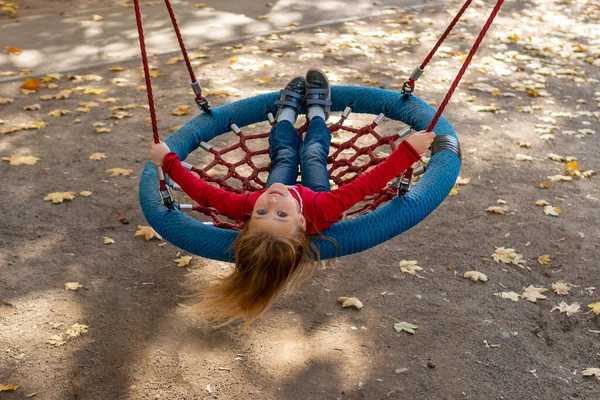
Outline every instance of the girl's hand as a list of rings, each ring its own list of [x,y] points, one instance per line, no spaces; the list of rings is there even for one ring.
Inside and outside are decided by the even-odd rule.
[[[164,158],[170,151],[169,147],[166,143],[161,141],[160,143],[151,142],[149,146],[149,157],[152,163],[158,166],[162,166]]]
[[[426,152],[431,145],[436,135],[433,132],[421,131],[413,134],[407,139],[406,139],[408,143],[412,145],[415,150],[421,155]]]

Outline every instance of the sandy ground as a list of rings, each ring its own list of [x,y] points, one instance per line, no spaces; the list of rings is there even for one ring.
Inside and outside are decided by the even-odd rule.
[[[540,1],[507,3],[444,114],[460,136],[464,156],[461,177],[472,178],[423,222],[405,234],[367,251],[330,262],[296,292],[283,296],[273,309],[243,334],[234,326],[215,330],[193,316],[183,282],[191,278],[207,279],[230,272],[232,266],[194,256],[189,266],[179,268],[173,260],[185,254],[169,243],[134,236],[137,225],[146,225],[138,203],[137,188],[151,138],[145,94],[138,61],[119,63],[123,72],[101,67],[76,73],[102,76],[100,81],[63,77],[29,95],[19,89],[24,79],[0,85],[0,98],[14,100],[0,107],[1,129],[9,130],[22,122],[45,121],[47,128],[11,132],[0,136],[0,156],[29,155],[40,158],[34,166],[0,164],[2,179],[0,242],[0,385],[19,384],[19,389],[0,393],[2,399],[436,399],[597,399],[600,380],[582,374],[585,368],[600,368],[600,320],[587,305],[598,302],[599,176],[552,183],[548,176],[563,175],[565,163],[548,159],[548,153],[577,158],[580,170],[598,170],[599,8],[593,1]],[[415,13],[404,13],[298,33],[246,40],[233,47],[202,49],[195,66],[204,86],[215,94],[211,98],[215,106],[279,88],[310,65],[325,68],[334,84],[366,85],[394,90],[425,56],[456,10],[456,6]],[[478,1],[419,81],[417,95],[434,106],[440,102],[492,4]],[[171,115],[177,106],[193,104],[183,63],[168,64],[169,55],[150,59],[161,75],[153,80],[161,135],[192,117]],[[521,292],[530,285],[548,289],[538,301],[501,299],[499,292]],[[519,265],[496,263],[492,256],[496,247],[513,248],[527,262]],[[74,324],[87,325],[87,332],[57,347],[48,342],[56,334],[64,339]],[[363,310],[342,309],[336,301],[339,296],[356,296],[366,304]],[[75,199],[58,204],[42,200],[48,193],[76,191]],[[111,119],[111,106],[133,104],[132,118]],[[418,260],[420,277],[400,272],[400,260]],[[418,326],[414,335],[395,331],[392,317]],[[558,217],[547,216],[535,202],[542,199],[563,211]],[[506,201],[504,216],[484,211],[500,199]],[[552,308],[563,302],[581,307],[571,316]],[[463,279],[464,271],[484,272],[487,283]],[[571,287],[569,294],[560,297],[551,287],[561,280]],[[132,169],[131,175],[112,177],[105,171],[112,168]],[[106,93],[85,95],[78,87],[107,88]],[[386,120],[380,130],[393,133],[402,124]],[[67,99],[40,100],[68,89],[73,91]],[[103,122],[112,132],[97,134],[93,122]],[[64,290],[65,282],[79,282],[83,287],[76,291]],[[88,157],[97,151],[108,157],[95,162]],[[81,101],[99,105],[78,112]],[[59,118],[47,115],[54,110],[70,111]],[[225,146],[232,138],[217,138],[215,146]],[[532,161],[517,161],[516,154],[532,156]],[[191,161],[202,165],[203,156],[192,154]],[[542,255],[549,255],[549,265],[537,262]],[[40,110],[26,111],[24,107],[39,103]],[[101,103],[101,99],[120,98],[116,103]],[[105,246],[105,236],[115,241]],[[536,187],[546,181],[550,188]]]

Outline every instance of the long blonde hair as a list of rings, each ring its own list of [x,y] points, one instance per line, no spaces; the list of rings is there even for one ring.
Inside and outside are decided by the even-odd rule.
[[[243,330],[247,329],[254,321],[270,308],[278,297],[286,288],[292,290],[312,276],[317,268],[319,259],[318,250],[307,233],[301,227],[292,238],[279,237],[270,233],[251,229],[251,220],[240,231],[234,244],[235,258],[235,267],[233,273],[219,280],[213,285],[203,288],[199,294],[203,301],[197,306],[199,311],[221,327],[239,319],[244,319]]]

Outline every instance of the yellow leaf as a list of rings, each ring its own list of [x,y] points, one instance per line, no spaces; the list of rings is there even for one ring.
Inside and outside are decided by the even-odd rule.
[[[189,265],[192,259],[192,256],[181,256],[180,258],[173,260],[176,262],[178,267],[184,267]]]
[[[39,110],[41,108],[40,104],[31,104],[33,105],[25,106],[24,109],[26,111],[32,111]]]
[[[104,20],[104,17],[97,15],[93,15],[92,20],[92,21],[96,21],[96,22]]]
[[[61,336],[63,335],[53,335],[53,336],[49,338],[47,342],[50,344],[55,346],[58,347],[63,345],[66,344],[66,340]]]
[[[88,332],[88,328],[90,328],[86,325],[78,324],[74,324],[65,332],[67,336],[67,339],[72,339],[70,338],[78,337]]]
[[[162,74],[158,71],[150,71],[150,77],[155,78],[159,77]]]
[[[60,116],[68,114],[69,112],[68,110],[58,109],[56,110],[51,111],[47,114],[50,116],[56,117],[60,117]]]
[[[104,159],[108,157],[105,153],[98,153],[98,152],[90,155],[89,158],[90,160],[94,160],[96,161]]]
[[[190,106],[188,105],[187,105],[178,106],[178,107],[172,111],[172,115],[180,116],[189,114],[190,110]]]
[[[126,67],[116,66],[114,66],[110,68],[111,71],[115,71],[115,72],[119,71],[123,71],[127,69]]]
[[[470,279],[471,280],[475,282],[478,281],[486,282],[488,279],[486,275],[478,271],[466,271],[464,274],[464,278]]]
[[[521,295],[521,297],[526,299],[531,302],[536,302],[537,299],[545,299],[548,298],[540,293],[542,293],[548,290],[542,287],[536,287],[532,285],[531,285],[527,287]]]
[[[82,191],[78,194],[84,197],[90,197],[93,193],[90,191]]]
[[[518,301],[520,297],[518,293],[514,292],[510,291],[512,292],[500,292],[501,298],[508,299],[509,299],[513,301]]]
[[[258,78],[254,79],[254,81],[259,83],[260,84],[270,83],[271,82],[271,78],[270,77],[267,77],[263,78]]]
[[[100,128],[96,128],[96,133],[101,134],[105,133],[109,133],[112,132],[112,128],[108,127],[98,127]]]
[[[166,64],[170,65],[175,64],[178,62],[183,60],[183,58],[181,57],[171,57],[173,58],[169,58],[166,62]]]
[[[492,256],[495,262],[501,262],[507,264],[512,264],[519,265],[525,263],[522,255],[517,253],[514,249],[510,248],[498,247],[500,248],[495,248],[495,252]]]
[[[134,4],[130,3],[120,3],[120,6],[126,8],[133,8],[134,6]]]
[[[125,111],[117,111],[110,116],[111,119],[121,119],[134,117],[132,116],[134,115]]]
[[[238,57],[234,56],[230,57],[230,62],[232,62],[233,63],[238,61]]]
[[[40,159],[36,157],[32,156],[13,155],[9,157],[3,157],[2,160],[10,162],[9,163],[9,165],[13,166],[24,165],[22,164],[29,165],[33,165],[37,163]]]
[[[455,185],[451,190],[448,195],[449,196],[454,196],[454,195],[458,194],[458,187]]]
[[[115,168],[110,169],[105,171],[110,174],[112,176],[116,176],[120,175],[123,176],[127,176],[133,173],[133,170],[131,169]]]
[[[339,297],[337,300],[338,303],[342,304],[342,307],[346,308],[347,307],[353,307],[358,310],[362,309],[364,306],[362,302],[356,298],[354,297]]]
[[[462,186],[460,185],[468,185],[471,181],[472,178],[471,177],[461,178],[460,176],[457,178],[456,185]]]
[[[535,203],[536,206],[546,206],[550,204],[546,201],[542,199],[538,200]]]
[[[538,263],[543,265],[547,265],[551,263],[550,256],[547,254],[541,255],[543,256],[538,257]]]
[[[113,239],[109,237],[103,237],[103,243],[106,245],[110,244],[114,244],[115,243],[114,239]]]
[[[417,261],[415,260],[409,261],[405,260],[401,260],[399,264],[401,272],[406,273],[413,275],[416,275],[416,272],[419,271],[423,270],[423,268],[417,265]]]
[[[70,290],[75,291],[83,287],[84,286],[77,282],[67,282],[64,284],[64,288]]]
[[[44,199],[46,201],[52,201],[53,204],[56,204],[61,203],[66,200],[72,200],[75,198],[76,194],[75,192],[54,192],[45,196]]]
[[[109,90],[105,88],[85,88],[83,92],[84,94],[99,95],[107,92]]]
[[[579,166],[577,162],[575,161],[571,161],[566,164],[564,169],[566,174],[570,175],[574,172],[579,170]]]
[[[599,315],[600,315],[600,302],[595,302],[597,303],[592,303],[587,305],[587,307],[591,309],[594,314]]]
[[[7,384],[9,385],[0,384],[0,392],[7,391],[14,391],[18,389],[19,387],[19,385],[15,385],[11,383]]]
[[[40,86],[40,84],[39,79],[35,78],[26,78],[25,81],[20,87],[22,89],[28,90],[35,91],[39,90]]]
[[[528,95],[532,96],[533,97],[537,97],[541,94],[539,92],[533,89],[529,88],[527,88],[527,91]]]
[[[152,227],[148,226],[144,226],[138,225],[137,229],[135,233],[135,237],[140,236],[144,236],[145,240],[149,241],[154,238],[159,239],[157,240],[162,240],[162,237],[156,233]]]
[[[0,98],[0,105],[5,105],[13,103],[14,99],[12,98]]]
[[[171,133],[175,132],[180,129],[183,125],[177,125],[175,126],[174,126],[170,128],[170,132],[173,132]]]

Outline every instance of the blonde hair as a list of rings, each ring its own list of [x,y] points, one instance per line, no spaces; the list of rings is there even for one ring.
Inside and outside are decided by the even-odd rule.
[[[292,238],[279,237],[267,232],[252,230],[250,220],[240,232],[234,244],[235,258],[235,268],[232,274],[218,280],[214,285],[206,287],[199,293],[203,300],[197,307],[200,312],[219,326],[223,326],[240,319],[244,320],[243,330],[247,329],[253,322],[270,308],[278,297],[286,288],[292,290],[310,278],[317,268],[319,259],[318,250],[307,233],[301,227]]]

